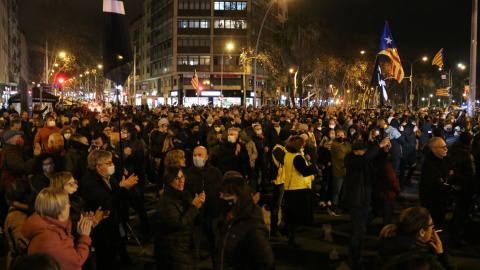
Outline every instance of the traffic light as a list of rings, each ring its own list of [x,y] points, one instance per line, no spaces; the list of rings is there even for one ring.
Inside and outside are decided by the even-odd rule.
[[[64,78],[60,78],[62,77],[58,78],[57,82],[58,80],[58,83],[63,84],[65,82]]]
[[[128,94],[125,92],[123,92],[123,96],[126,96]]]
[[[199,92],[200,92],[204,89],[203,88],[201,85],[199,88]]]
[[[28,92],[28,96],[29,94],[31,97],[32,93],[32,90],[29,90]]]
[[[343,104],[344,103],[344,99],[340,99],[340,103]]]

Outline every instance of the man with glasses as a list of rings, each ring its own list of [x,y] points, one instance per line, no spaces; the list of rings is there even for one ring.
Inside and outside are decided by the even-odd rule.
[[[445,141],[439,137],[435,137],[430,140],[429,145],[430,151],[426,156],[422,167],[419,191],[421,205],[429,210],[432,218],[437,228],[442,229],[447,209],[447,202],[449,187],[448,178],[452,173],[450,163],[446,157],[448,150]]]

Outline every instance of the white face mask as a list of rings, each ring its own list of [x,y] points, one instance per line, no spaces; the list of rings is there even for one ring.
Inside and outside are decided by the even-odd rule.
[[[230,143],[234,143],[235,141],[235,136],[229,135],[228,138],[227,138]]]
[[[110,176],[114,174],[115,172],[115,167],[114,165],[109,167],[108,168],[107,175]]]
[[[65,133],[64,136],[65,139],[68,140],[70,138],[71,134],[72,133]]]
[[[193,157],[193,160],[194,166],[200,168],[204,166],[205,164],[205,162],[203,158],[199,157]]]
[[[262,134],[262,130],[257,130],[256,133],[257,135],[261,135]]]
[[[48,121],[48,126],[50,127],[54,127],[55,125],[55,121]]]
[[[329,125],[330,128],[333,129],[335,128],[335,125]]]
[[[221,128],[220,127],[216,127],[214,128],[216,132],[220,132]]]
[[[323,129],[321,127],[317,127],[317,130],[321,131]]]

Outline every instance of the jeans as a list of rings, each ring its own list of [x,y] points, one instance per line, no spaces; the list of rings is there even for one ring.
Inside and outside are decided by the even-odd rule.
[[[354,266],[360,266],[361,262],[364,244],[368,219],[368,207],[350,207],[350,217],[352,229],[351,242],[349,252],[349,258],[351,262],[352,262]]]
[[[271,231],[273,232],[277,230],[278,228],[278,224],[277,226],[278,220],[278,213],[280,209],[284,194],[285,190],[284,188],[284,184],[279,184],[281,185],[274,185],[273,190],[273,194],[271,212],[271,217],[270,215],[271,223]]]
[[[345,180],[344,176],[340,177],[334,177],[332,183],[332,191],[331,189],[332,195],[332,203],[334,210],[336,210],[340,207],[343,202],[343,188]]]

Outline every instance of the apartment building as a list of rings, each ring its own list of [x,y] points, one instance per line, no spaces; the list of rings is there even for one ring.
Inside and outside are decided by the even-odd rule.
[[[244,67],[240,63],[240,54],[247,48],[255,48],[260,27],[270,4],[274,4],[266,18],[260,38],[259,51],[267,50],[272,42],[272,36],[277,26],[288,19],[288,14],[286,0],[254,0],[232,1],[200,0],[143,0],[144,15],[133,23],[130,31],[133,45],[136,49],[136,70],[135,91],[133,91],[133,79],[130,79],[129,85],[135,95],[137,105],[143,100],[154,106],[164,104],[182,104],[189,106],[196,104],[207,105],[207,104],[228,106],[234,104],[253,104],[253,72],[251,63]],[[257,104],[271,103],[276,89],[266,89],[264,81],[268,74],[258,64],[256,81],[257,87]],[[203,91],[197,92],[191,83],[195,70]]]

